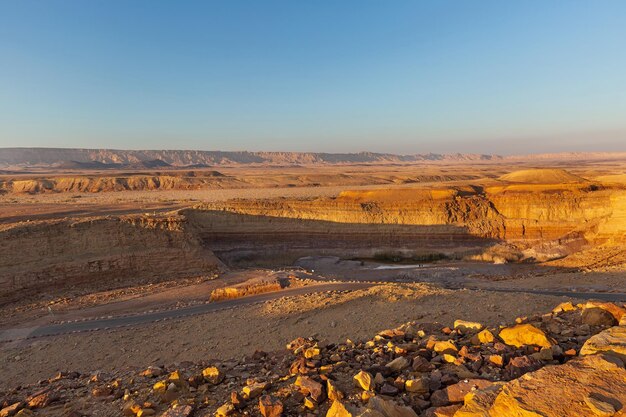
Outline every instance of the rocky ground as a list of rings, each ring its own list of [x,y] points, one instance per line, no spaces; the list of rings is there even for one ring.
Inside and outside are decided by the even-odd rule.
[[[239,360],[185,362],[170,366],[152,366],[142,370],[102,372],[61,372],[52,378],[12,388],[0,393],[1,416],[150,416],[184,417],[261,415],[265,417],[324,415],[328,417],[371,416],[377,417],[444,416],[469,417],[524,416],[565,417],[624,415],[626,400],[626,310],[622,305],[594,302],[576,305],[565,301],[546,314],[521,317],[505,326],[487,327],[478,322],[457,320],[449,328],[436,323],[408,322],[396,328],[382,331],[369,340],[350,340],[340,343],[331,343],[312,337],[300,337],[287,344],[287,350],[275,352],[258,351]]]
[[[336,343],[351,339],[364,339],[384,328],[398,326],[410,320],[435,321],[451,326],[456,318],[461,317],[479,321],[488,326],[497,326],[513,321],[516,317],[537,314],[569,299],[555,296],[460,290],[447,290],[424,284],[388,284],[347,292],[326,292],[278,299],[260,304],[254,304],[223,311],[131,327],[24,340],[0,344],[0,390],[22,384],[31,384],[61,371],[89,372],[94,369],[109,372],[153,365],[172,364],[188,361],[239,359],[257,350],[274,351],[281,349],[286,342],[302,335],[315,336]]]

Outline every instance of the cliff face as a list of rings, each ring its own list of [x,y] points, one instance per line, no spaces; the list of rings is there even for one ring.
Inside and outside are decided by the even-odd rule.
[[[0,180],[0,192],[13,193],[28,193],[32,194],[54,192],[86,192],[91,193],[111,191],[166,190],[192,190],[209,187],[218,188],[224,186],[235,187],[240,183],[236,179],[219,175],[200,176],[168,175],[133,175],[131,176],[85,176],[41,178]]]
[[[105,288],[184,277],[198,276],[213,273],[220,263],[210,252],[203,249],[194,238],[184,233],[181,219],[176,217],[164,218],[137,217],[133,218],[102,218],[75,222],[69,221],[60,221],[52,223],[22,224],[0,231],[0,289],[0,302],[41,291],[53,292],[81,285],[96,288]]]
[[[573,186],[535,186],[531,188],[509,187],[440,189],[428,190],[411,189],[403,190],[352,191],[342,193],[338,198],[323,198],[308,200],[234,200],[229,202],[204,205],[199,208],[260,216],[312,220],[321,220],[339,223],[435,226],[454,226],[476,237],[499,239],[509,241],[543,241],[564,238],[572,234],[582,235],[589,240],[622,239],[626,233],[626,191],[622,189],[604,189],[579,185]]]

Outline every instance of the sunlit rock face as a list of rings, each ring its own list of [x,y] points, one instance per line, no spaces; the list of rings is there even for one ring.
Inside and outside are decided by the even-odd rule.
[[[429,189],[383,190],[367,191],[345,191],[336,198],[323,198],[303,200],[278,199],[274,200],[238,200],[201,206],[205,209],[221,210],[233,213],[306,220],[320,220],[341,223],[431,226],[455,226],[461,231],[475,236],[513,241],[544,241],[565,238],[574,235],[590,240],[623,239],[626,229],[626,191],[621,189],[596,187],[584,184],[534,184],[486,187],[464,187]]]

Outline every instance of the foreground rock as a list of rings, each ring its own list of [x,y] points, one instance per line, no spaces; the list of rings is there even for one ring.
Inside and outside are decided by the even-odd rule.
[[[603,352],[612,355],[619,357],[622,361],[626,361],[626,326],[616,326],[593,336],[585,342],[580,352],[581,355],[589,355]]]
[[[516,324],[500,328],[486,328],[477,322],[457,320],[453,329],[440,324],[411,322],[394,329],[384,330],[370,340],[330,344],[311,338],[298,338],[289,343],[286,351],[273,353],[257,352],[248,358],[217,363],[186,363],[104,374],[61,373],[51,379],[0,394],[0,417],[18,417],[39,416],[64,417],[121,415],[125,417],[165,416],[170,417],[256,416],[399,417],[528,417],[619,416],[625,413],[626,373],[622,359],[626,357],[626,328],[606,326],[624,318],[622,306],[606,303],[579,305],[564,303],[545,315],[517,319]]]
[[[454,417],[540,416],[549,417],[612,416],[626,405],[626,371],[622,362],[606,355],[590,355],[573,360],[564,365],[546,367],[542,369],[525,375],[504,385],[492,404],[485,404],[478,406],[471,404],[459,410]]]

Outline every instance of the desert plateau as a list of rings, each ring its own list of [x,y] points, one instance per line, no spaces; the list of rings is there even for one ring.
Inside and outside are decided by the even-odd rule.
[[[232,415],[421,416],[543,416],[622,415],[624,385],[626,229],[626,154],[562,154],[504,157],[494,155],[270,154],[234,154],[57,150],[32,157],[32,150],[1,150],[0,201],[0,271],[2,318],[0,323],[1,415],[186,416]],[[552,393],[537,398],[537,389]]]

